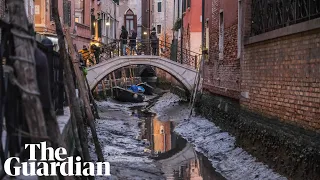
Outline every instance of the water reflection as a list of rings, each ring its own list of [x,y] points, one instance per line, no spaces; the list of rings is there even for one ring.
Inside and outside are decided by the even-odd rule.
[[[175,126],[174,122],[168,121],[162,121],[158,120],[156,114],[148,112],[142,112],[138,109],[132,114],[140,119],[139,127],[140,125],[141,133],[140,138],[146,141],[146,147],[154,158],[159,161],[162,165],[162,170],[166,178],[172,180],[225,180],[219,173],[215,172],[215,170],[212,166],[210,161],[206,157],[201,154],[196,152],[191,144],[187,143],[188,142],[173,132]]]

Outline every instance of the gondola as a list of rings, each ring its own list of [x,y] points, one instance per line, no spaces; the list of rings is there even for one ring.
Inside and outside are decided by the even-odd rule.
[[[136,85],[138,86],[142,86],[145,90],[144,94],[149,95],[153,95],[154,89],[154,88],[145,82],[144,83],[140,83]]]
[[[145,97],[142,95],[138,93],[135,93],[129,90],[128,90],[117,86],[112,88],[113,94],[114,99],[115,99],[122,102],[128,102],[139,103],[143,102],[143,101]]]

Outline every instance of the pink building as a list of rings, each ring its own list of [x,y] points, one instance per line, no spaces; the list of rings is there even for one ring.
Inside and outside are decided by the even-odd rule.
[[[182,10],[184,15],[183,16],[183,45],[184,43],[185,47],[191,51],[199,53],[201,48],[202,24],[201,18],[202,14],[202,4],[197,1],[193,0],[183,0]]]
[[[77,48],[77,49],[81,49],[83,45],[88,45],[91,39],[90,32],[90,0],[58,0],[58,4],[60,20],[64,25],[64,27],[69,28],[74,41],[73,41]],[[58,42],[55,31],[55,24],[53,20],[52,13],[52,0],[47,1],[39,0],[34,0],[34,19],[35,29],[38,34],[45,36],[52,40],[57,47]],[[76,18],[78,21],[79,19],[75,17],[75,10],[81,11],[82,17],[82,21],[75,22]]]

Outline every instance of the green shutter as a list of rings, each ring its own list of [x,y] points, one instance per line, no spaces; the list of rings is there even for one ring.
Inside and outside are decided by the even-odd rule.
[[[102,28],[101,23],[102,25],[102,19],[99,19],[97,23],[98,23],[98,37],[101,38]]]
[[[63,3],[63,18],[64,24],[68,25],[70,28],[71,24],[71,2],[67,0],[64,0]]]
[[[93,15],[91,15],[91,35],[95,35],[95,29],[94,25],[95,21],[95,16]]]
[[[162,3],[160,2],[158,2],[158,12],[161,12],[162,10]]]

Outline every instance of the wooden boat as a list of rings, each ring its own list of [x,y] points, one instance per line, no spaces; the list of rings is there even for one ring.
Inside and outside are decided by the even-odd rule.
[[[154,89],[154,88],[145,82],[144,83],[140,83],[136,85],[138,86],[142,86],[145,90],[144,94],[149,95],[153,95]]]
[[[143,102],[144,98],[144,96],[140,94],[132,92],[133,91],[131,91],[117,86],[112,88],[113,94],[114,99],[119,100],[117,101],[128,102],[139,103]]]

